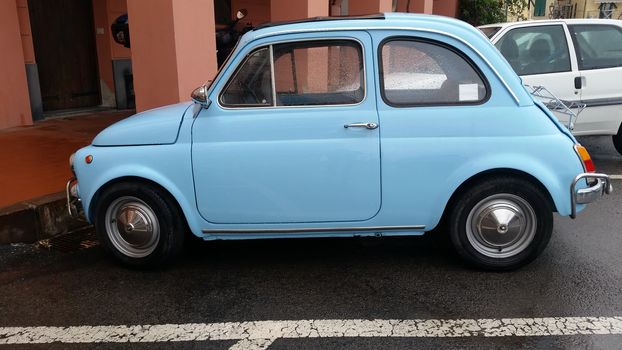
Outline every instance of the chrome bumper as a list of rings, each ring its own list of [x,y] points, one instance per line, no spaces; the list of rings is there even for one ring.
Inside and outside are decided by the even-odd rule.
[[[77,178],[73,177],[66,183],[66,203],[68,212],[71,217],[76,218],[80,216],[81,208],[81,202],[76,190],[77,182]]]
[[[576,216],[576,206],[579,204],[585,204],[593,202],[602,197],[603,195],[612,193],[613,189],[609,176],[605,174],[591,173],[583,173],[576,176],[573,181],[570,188],[571,193],[571,212],[570,217],[574,219]],[[591,184],[588,188],[576,189],[577,183],[583,179],[592,179],[597,181]]]

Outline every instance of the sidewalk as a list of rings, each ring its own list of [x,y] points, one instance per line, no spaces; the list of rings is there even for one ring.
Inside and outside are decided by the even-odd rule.
[[[55,118],[36,123],[34,126],[0,130],[0,160],[2,165],[0,169],[0,244],[15,243],[28,243],[68,233],[80,232],[89,227],[85,221],[72,218],[68,215],[65,202],[64,189],[66,182],[71,176],[68,159],[75,150],[90,143],[97,133],[109,125],[134,113],[134,111],[102,111]]]
[[[24,201],[63,191],[66,182],[71,176],[68,160],[69,156],[79,148],[89,144],[97,133],[109,125],[134,113],[134,111],[108,111],[76,116],[60,117],[39,122],[30,127],[22,127],[0,130],[0,159],[1,163],[0,172],[0,209]]]

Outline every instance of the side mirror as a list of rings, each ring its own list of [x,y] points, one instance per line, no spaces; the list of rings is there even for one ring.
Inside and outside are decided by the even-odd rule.
[[[245,8],[238,10],[236,14],[236,19],[239,20],[240,20],[247,16],[248,12]]]
[[[207,87],[208,86],[204,85],[197,88],[191,93],[191,97],[192,101],[196,103],[201,105],[203,108],[207,108],[209,106],[210,102],[207,96]]]

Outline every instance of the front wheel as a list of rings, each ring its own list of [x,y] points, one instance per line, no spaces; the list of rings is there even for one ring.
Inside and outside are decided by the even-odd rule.
[[[159,188],[148,184],[130,183],[118,183],[104,190],[99,199],[96,211],[95,226],[99,237],[105,246],[118,260],[126,265],[137,267],[153,267],[161,265],[175,257],[180,251],[183,246],[185,225],[179,209],[170,195]]]
[[[485,182],[481,182],[465,191],[454,204],[450,214],[449,234],[455,250],[467,262],[475,266],[490,270],[512,270],[531,262],[543,251],[551,237],[553,226],[553,211],[549,200],[542,190],[528,181],[511,177],[498,177]]]

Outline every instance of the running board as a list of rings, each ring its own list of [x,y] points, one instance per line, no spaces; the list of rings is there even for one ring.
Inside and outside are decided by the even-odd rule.
[[[415,225],[413,226],[383,226],[361,227],[337,227],[315,228],[267,229],[205,229],[201,231],[206,234],[257,234],[280,233],[292,233],[337,232],[363,232],[402,231],[422,230],[425,229],[425,225]]]

